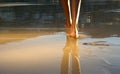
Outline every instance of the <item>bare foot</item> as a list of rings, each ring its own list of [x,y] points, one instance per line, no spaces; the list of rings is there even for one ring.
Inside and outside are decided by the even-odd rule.
[[[69,24],[70,23],[65,22],[65,26],[67,29],[67,35],[74,38],[78,38],[79,37],[77,28],[73,25]]]
[[[74,38],[78,38],[79,36],[76,32],[72,31],[71,31],[67,33],[67,35]]]

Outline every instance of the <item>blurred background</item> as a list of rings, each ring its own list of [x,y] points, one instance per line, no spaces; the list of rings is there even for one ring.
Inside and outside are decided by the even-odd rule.
[[[64,27],[65,18],[61,4],[61,1],[59,0],[0,0],[0,28],[6,27],[11,28],[9,27],[16,28],[32,28],[47,28],[51,27],[60,28]],[[81,15],[80,14],[79,26],[81,27],[88,26],[97,25],[98,27],[99,23],[101,25],[119,25],[120,19],[120,0],[82,0]]]

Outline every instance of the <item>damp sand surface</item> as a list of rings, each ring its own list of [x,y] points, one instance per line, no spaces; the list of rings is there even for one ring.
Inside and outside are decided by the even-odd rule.
[[[21,30],[13,31],[7,31],[4,30],[0,32],[0,56],[0,73],[7,74],[21,74],[19,73],[26,74],[61,74],[61,72],[62,64],[61,66],[63,55],[63,49],[66,43],[66,35],[64,31],[36,31],[34,30],[30,31],[31,30],[24,31],[26,30],[19,31]],[[80,62],[79,61],[81,72],[81,74],[120,74],[120,50],[120,38],[118,37],[112,37],[98,38],[94,38],[90,36],[87,37],[82,39],[78,39],[79,58]],[[106,46],[107,43],[110,46]],[[72,66],[70,62],[70,67]],[[84,44],[87,43],[87,45]]]

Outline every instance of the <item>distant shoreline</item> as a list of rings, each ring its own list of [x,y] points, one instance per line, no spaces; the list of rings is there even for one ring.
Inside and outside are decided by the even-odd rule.
[[[34,29],[38,30],[36,29],[41,30],[65,30],[65,28],[61,28],[55,27],[57,28],[50,28],[52,27],[48,28],[29,28],[31,27],[25,28],[21,28],[9,27],[0,27],[0,30],[6,30],[4,29],[11,30],[23,30],[21,29],[31,30],[33,29],[34,31]]]

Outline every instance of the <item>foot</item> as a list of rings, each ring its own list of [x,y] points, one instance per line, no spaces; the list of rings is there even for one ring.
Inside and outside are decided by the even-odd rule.
[[[78,38],[79,37],[78,34],[77,34],[74,32],[71,31],[67,33],[67,35],[74,38]]]
[[[65,26],[67,29],[67,35],[74,38],[78,38],[79,37],[77,28],[74,27],[74,25],[70,25],[70,24],[66,22],[65,25]]]

